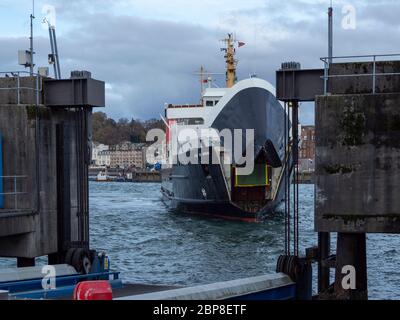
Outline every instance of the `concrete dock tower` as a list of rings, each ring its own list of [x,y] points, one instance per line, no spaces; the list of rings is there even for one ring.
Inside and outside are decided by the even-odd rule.
[[[315,227],[318,232],[337,232],[336,277],[334,288],[335,298],[352,299],[367,299],[366,233],[400,233],[400,76],[400,61],[385,61],[388,57],[361,57],[372,62],[336,63],[330,64],[327,93],[316,98],[316,172]],[[343,287],[343,278],[349,275],[353,266],[355,271],[355,288]]]
[[[71,254],[67,254],[70,248],[80,249],[81,254],[89,254],[88,165],[90,161],[91,118],[92,108],[105,106],[104,82],[92,79],[89,72],[72,72],[70,79],[55,80],[38,75],[28,76],[21,72],[3,74],[0,80],[0,257],[17,257],[18,266],[33,266],[36,257],[48,255],[50,264],[64,263],[66,258],[72,260]]]
[[[400,72],[400,61],[390,61],[399,55],[369,55],[367,56],[328,57],[322,59],[325,69],[303,69],[283,68],[277,71],[277,98],[285,102],[315,101],[316,151],[315,170],[315,230],[318,234],[318,250],[309,250],[311,260],[318,262],[318,287],[319,297],[323,299],[368,299],[366,233],[400,233]],[[337,233],[336,255],[331,250],[331,233]],[[335,269],[335,281],[332,285],[330,281],[331,269]]]

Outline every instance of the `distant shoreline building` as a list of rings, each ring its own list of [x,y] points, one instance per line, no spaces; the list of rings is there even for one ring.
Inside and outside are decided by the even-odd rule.
[[[145,143],[138,143],[124,142],[110,148],[110,167],[133,168],[145,168],[146,163],[145,158]]]
[[[92,165],[101,166],[105,166],[110,165],[109,160],[108,162],[105,156],[105,155],[109,149],[109,146],[107,145],[95,143],[92,143]]]
[[[117,145],[109,146],[101,144],[93,144],[92,151],[92,164],[96,166],[127,169],[131,168],[140,169],[144,169],[146,166],[146,159],[145,157],[147,148],[145,143],[132,143],[127,141]]]
[[[106,167],[110,167],[111,165],[111,151],[107,149],[107,150],[100,151],[98,154],[98,160],[96,163],[96,165]]]
[[[300,136],[301,141],[299,153],[299,171],[303,172],[308,171],[308,172],[312,171],[313,172],[315,168],[315,126],[307,125],[309,126],[302,126],[301,129],[301,138]]]

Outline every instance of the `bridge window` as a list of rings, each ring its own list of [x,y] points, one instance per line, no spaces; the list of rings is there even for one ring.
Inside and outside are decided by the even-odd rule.
[[[206,100],[206,105],[207,107],[211,107],[214,106],[214,101],[212,100]]]
[[[180,119],[177,119],[177,123],[181,125],[200,125],[204,124],[204,119],[202,118],[184,118]]]

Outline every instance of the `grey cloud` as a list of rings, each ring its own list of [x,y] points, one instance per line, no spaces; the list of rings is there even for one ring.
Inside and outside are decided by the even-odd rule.
[[[194,71],[203,65],[210,71],[219,72],[224,70],[223,56],[219,49],[221,45],[218,40],[229,30],[200,26],[192,24],[140,19],[136,17],[111,13],[109,1],[59,1],[53,1],[57,7],[59,25],[67,20],[70,25],[67,32],[59,36],[59,44],[62,67],[64,76],[68,76],[67,71],[75,69],[86,69],[92,71],[94,77],[106,81],[111,87],[107,92],[107,113],[114,117],[143,118],[158,117],[158,113],[163,113],[164,102],[179,103],[198,102],[200,85]],[[243,78],[254,72],[260,77],[274,83],[275,71],[283,61],[293,60],[300,61],[305,68],[323,67],[319,57],[325,56],[327,51],[326,36],[327,23],[325,4],[320,1],[314,6],[308,1],[296,2],[292,1],[276,2],[268,1],[264,7],[253,10],[232,11],[232,15],[239,23],[243,17],[254,18],[255,37],[243,40],[248,44],[238,51],[239,65],[239,78]],[[344,30],[340,28],[341,14],[340,5],[335,11],[335,55],[395,52],[398,30],[394,12],[398,12],[398,3],[393,1],[370,5],[364,2],[354,1],[357,11],[358,26],[357,30]],[[27,39],[15,39],[11,37],[0,39],[1,70],[16,68],[16,49],[28,47]],[[38,63],[46,65],[46,57],[49,50],[48,39],[37,38]],[[306,104],[301,115],[302,123],[313,123],[313,107]],[[266,37],[267,32],[278,32],[283,29],[289,32],[289,38],[279,39]],[[287,19],[294,11],[299,13],[298,19]],[[223,85],[223,77],[218,77],[219,83]]]
[[[217,35],[203,28],[166,22],[145,21],[137,18],[96,15],[82,23],[80,30],[75,30],[60,39],[60,50],[64,56],[69,57],[70,68],[84,67],[92,71],[99,78],[104,80],[110,84],[114,94],[123,96],[123,102],[109,101],[109,113],[114,116],[120,116],[146,118],[157,115],[161,112],[165,102],[189,103],[198,100],[199,92],[199,86],[198,79],[193,73],[203,62],[210,70],[218,66],[218,59],[208,59],[209,52],[215,52],[214,46]]]

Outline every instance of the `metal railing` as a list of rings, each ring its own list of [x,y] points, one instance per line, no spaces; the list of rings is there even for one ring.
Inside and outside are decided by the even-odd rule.
[[[12,208],[10,209],[18,210],[18,195],[23,195],[28,193],[26,192],[19,192],[17,186],[18,179],[25,179],[29,177],[27,176],[20,176],[17,175],[13,176],[0,176],[0,180],[11,179],[12,179],[13,183],[12,190],[14,191],[8,192],[4,192],[0,193],[0,196],[14,196],[14,208]],[[9,208],[5,208],[3,209],[7,209]]]
[[[20,104],[21,100],[21,90],[30,90],[35,91],[35,96],[37,106],[41,100],[39,100],[40,94],[38,93],[42,92],[42,83],[41,79],[42,77],[40,74],[34,73],[31,76],[30,72],[26,71],[10,71],[6,72],[4,71],[0,71],[0,76],[3,77],[7,78],[16,79],[17,85],[14,87],[0,87],[0,90],[16,90],[16,96],[17,104]],[[26,78],[30,76],[35,77],[35,87],[26,87],[21,85],[21,78]]]
[[[400,75],[400,72],[396,72],[378,73],[376,71],[376,66],[378,62],[389,61],[383,58],[400,57],[400,54],[382,54],[380,55],[367,55],[351,56],[347,56],[325,57],[319,59],[324,62],[324,76],[322,77],[324,80],[324,93],[326,96],[328,87],[328,82],[329,78],[352,77],[372,77],[372,93],[375,94],[376,92],[376,78],[380,76]],[[335,59],[338,60],[350,59],[355,63],[354,59],[359,59],[361,58],[366,59],[370,59],[370,61],[363,60],[358,62],[372,62],[372,73],[355,74],[333,75],[329,75],[329,66]]]

